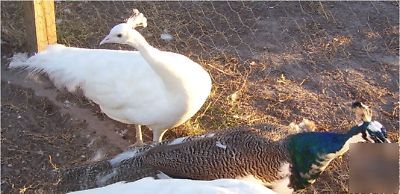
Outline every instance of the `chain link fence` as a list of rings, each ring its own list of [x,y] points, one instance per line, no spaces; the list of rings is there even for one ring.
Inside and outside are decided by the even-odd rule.
[[[239,1],[231,2],[129,2],[125,1],[101,2],[84,1],[72,2],[57,1],[56,6],[56,17],[58,42],[69,46],[91,48],[99,48],[99,43],[114,25],[122,22],[129,17],[133,8],[139,9],[148,19],[148,27],[139,30],[150,44],[159,49],[183,54],[200,63],[210,72],[213,80],[213,92],[201,111],[182,127],[176,129],[177,136],[187,134],[187,128],[203,130],[224,128],[233,126],[266,123],[288,124],[306,118],[316,121],[319,130],[345,131],[353,124],[349,104],[352,100],[361,100],[373,107],[376,119],[392,130],[391,139],[398,139],[397,129],[398,123],[399,29],[399,2],[243,2]],[[9,57],[14,52],[21,52],[25,50],[22,4],[18,2],[1,2],[2,29],[1,33],[2,52]],[[347,192],[348,168],[345,161],[335,160],[317,183],[305,192]],[[107,45],[101,48],[122,49],[134,49],[121,45]],[[282,132],[275,132],[276,138],[280,138]]]

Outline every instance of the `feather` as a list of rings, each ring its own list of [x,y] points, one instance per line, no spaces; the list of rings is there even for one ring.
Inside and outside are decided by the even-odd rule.
[[[137,51],[129,51],[98,49],[89,49],[69,47],[57,44],[49,46],[46,50],[31,57],[25,61],[21,61],[21,57],[18,55],[10,62],[10,68],[24,67],[28,70],[34,73],[46,73],[58,88],[67,88],[69,92],[74,92],[78,88],[82,89],[86,97],[100,105],[101,109],[110,117],[118,121],[130,124],[134,124],[151,125],[162,119],[163,115],[158,113],[167,107],[168,102],[164,101],[161,82],[159,78]]]
[[[72,192],[69,194],[107,194],[111,193],[126,194],[187,194],[189,193],[194,194],[276,194],[273,191],[259,184],[241,180],[229,179],[220,179],[208,181],[203,181],[184,179],[155,179],[151,177],[147,177],[133,182],[119,182],[103,187],[87,190]]]

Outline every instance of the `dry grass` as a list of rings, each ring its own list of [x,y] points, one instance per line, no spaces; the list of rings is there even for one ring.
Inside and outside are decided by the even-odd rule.
[[[56,2],[59,43],[71,46],[97,48],[99,42],[108,32],[110,28],[128,16],[131,8],[137,8],[149,18],[148,28],[140,30],[151,44],[161,49],[181,53],[186,55],[203,65],[212,76],[213,86],[211,95],[201,110],[189,121],[168,133],[166,138],[202,133],[209,130],[216,130],[241,125],[250,125],[264,123],[287,125],[291,122],[300,122],[304,117],[315,121],[319,131],[346,131],[353,123],[349,105],[353,100],[360,100],[372,106],[376,119],[382,122],[389,130],[390,140],[398,142],[399,103],[398,60],[399,45],[398,4],[389,2],[212,2]],[[321,178],[311,187],[298,193],[340,193],[348,191],[348,156],[333,161]],[[2,40],[7,42],[12,51],[23,51],[25,46],[22,40],[24,35],[20,15],[22,11],[18,3],[2,2]],[[170,43],[160,39],[160,34],[165,32],[171,34],[174,38]],[[123,46],[113,45],[108,48],[131,49]],[[279,137],[279,133],[271,132],[271,136]]]

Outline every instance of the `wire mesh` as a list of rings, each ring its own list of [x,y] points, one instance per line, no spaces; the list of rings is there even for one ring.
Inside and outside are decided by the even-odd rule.
[[[186,128],[217,129],[240,125],[256,124],[265,122],[286,124],[306,118],[316,121],[320,130],[346,130],[351,124],[350,111],[347,104],[354,100],[361,100],[374,107],[377,119],[390,129],[398,129],[398,82],[399,23],[398,2],[317,2],[231,1],[138,2],[116,1],[108,2],[76,1],[72,2],[56,1],[56,17],[58,42],[70,46],[90,48],[99,48],[99,43],[114,25],[122,22],[130,15],[133,8],[139,9],[148,19],[148,27],[139,30],[150,44],[159,49],[183,54],[198,62],[209,71],[213,79],[213,91],[209,99],[197,115],[176,132],[179,136],[186,132],[178,132]],[[16,51],[22,52],[26,49],[22,6],[17,2],[1,2],[2,20],[1,40],[3,52],[11,54]],[[315,187],[305,191],[332,192],[347,192],[348,166],[341,160],[335,160],[322,177],[322,181],[316,183]],[[121,45],[108,45],[101,48],[124,49],[134,49]],[[393,133],[392,138],[398,140],[398,134]],[[277,139],[282,136],[277,132]]]

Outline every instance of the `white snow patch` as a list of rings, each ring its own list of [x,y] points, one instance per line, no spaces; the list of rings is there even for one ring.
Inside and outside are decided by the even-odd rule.
[[[173,38],[173,36],[166,32],[162,33],[160,37],[161,37],[162,40],[167,41],[171,41]]]
[[[141,194],[189,194],[187,193],[196,194],[276,194],[275,192],[265,187],[261,184],[243,180],[229,179],[219,179],[208,181],[197,180],[181,179],[155,179],[151,177],[147,177],[133,182],[119,182],[104,187],[70,193],[73,194],[107,194],[111,193],[126,194],[130,194],[134,193]]]
[[[134,157],[138,154],[139,150],[135,149],[127,151],[126,151],[120,154],[119,154],[110,160],[109,159],[110,164],[114,167],[118,165],[121,161]]]
[[[219,141],[217,141],[216,144],[216,146],[222,148],[222,149],[226,149],[227,147],[228,146],[224,145]]]

